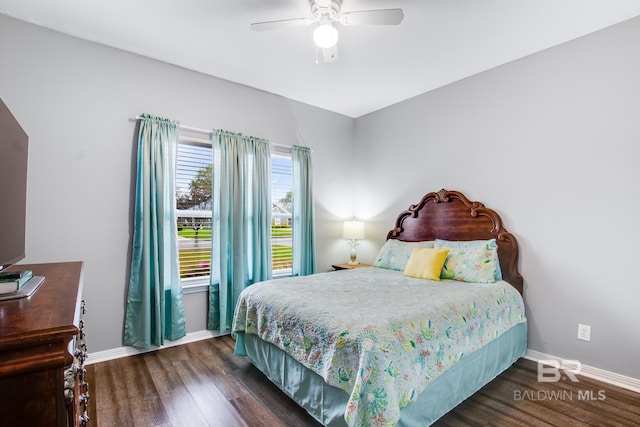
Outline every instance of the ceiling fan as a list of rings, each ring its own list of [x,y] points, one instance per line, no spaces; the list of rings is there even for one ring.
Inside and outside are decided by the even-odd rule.
[[[249,26],[255,31],[262,31],[303,26],[309,26],[313,24],[318,24],[312,36],[316,45],[321,50],[324,62],[333,62],[338,58],[337,50],[338,32],[334,24],[338,23],[345,26],[360,25],[397,25],[401,23],[404,17],[403,9],[388,9],[368,10],[340,13],[342,0],[308,0],[310,4],[312,17],[306,17],[253,23]]]

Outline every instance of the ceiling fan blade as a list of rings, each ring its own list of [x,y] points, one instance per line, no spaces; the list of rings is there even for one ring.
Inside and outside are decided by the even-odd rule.
[[[372,10],[351,12],[345,13],[339,16],[339,22],[344,25],[397,25],[401,23],[404,17],[403,9],[396,8],[398,9],[388,9]]]
[[[254,23],[250,25],[251,29],[255,31],[265,31],[284,28],[298,27],[303,26],[307,26],[315,22],[315,19],[305,18],[297,18],[293,19],[289,19],[281,20],[269,21]]]

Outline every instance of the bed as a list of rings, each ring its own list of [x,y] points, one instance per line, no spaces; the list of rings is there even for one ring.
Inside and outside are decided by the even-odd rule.
[[[515,237],[504,228],[497,212],[476,201],[469,201],[461,192],[443,190],[426,194],[419,202],[400,213],[372,267],[337,271],[257,283],[243,290],[237,303],[232,330],[236,343],[236,354],[244,355],[274,383],[322,424],[328,426],[411,426],[431,424],[513,364],[526,351],[527,325],[522,297],[524,280],[518,271],[518,246]]]

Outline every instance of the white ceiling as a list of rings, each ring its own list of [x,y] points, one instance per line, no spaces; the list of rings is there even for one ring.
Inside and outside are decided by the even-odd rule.
[[[340,27],[339,60],[332,63],[315,63],[316,51],[312,39],[312,26],[261,32],[251,31],[249,25],[253,22],[311,16],[308,0],[0,0],[0,13],[77,37],[97,42],[259,89],[352,117],[357,117],[483,71],[640,15],[640,0],[343,0],[342,12],[402,7],[406,16],[399,26]]]

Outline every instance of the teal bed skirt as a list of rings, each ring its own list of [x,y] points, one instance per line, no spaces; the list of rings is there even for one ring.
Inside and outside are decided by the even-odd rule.
[[[403,408],[398,426],[428,426],[441,417],[493,379],[525,354],[527,341],[527,323],[522,323],[513,327],[499,337],[480,349],[464,357],[452,367],[429,384],[414,403]],[[262,340],[255,335],[239,333],[237,339],[244,344],[247,355],[255,366],[261,371],[275,384],[323,425],[333,427],[345,427],[344,414],[349,395],[342,390],[326,384],[320,376],[304,367],[279,348]]]

